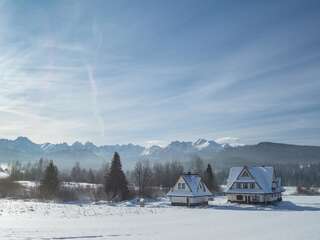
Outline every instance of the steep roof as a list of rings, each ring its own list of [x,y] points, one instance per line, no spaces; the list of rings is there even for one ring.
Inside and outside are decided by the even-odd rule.
[[[251,167],[249,171],[253,176],[258,184],[260,185],[263,191],[268,192],[272,192],[273,173],[274,170],[273,167]]]
[[[181,175],[182,180],[183,179],[187,186],[190,191],[182,191],[171,189],[168,193],[167,195],[170,196],[211,196],[212,194],[208,189],[204,182],[202,181],[200,176],[196,174],[185,174]],[[205,191],[203,189],[204,187]]]
[[[243,182],[243,180],[237,180],[244,169],[247,169],[249,173],[262,190],[262,192],[268,193],[272,192],[272,186],[274,170],[273,167],[269,166],[266,167],[264,166],[260,167],[233,167],[230,169],[229,176],[227,182],[227,186],[226,191],[228,192],[233,184],[235,182],[240,181],[238,182]],[[246,180],[245,182],[250,182],[250,180]],[[251,190],[247,189],[244,191],[249,191]]]

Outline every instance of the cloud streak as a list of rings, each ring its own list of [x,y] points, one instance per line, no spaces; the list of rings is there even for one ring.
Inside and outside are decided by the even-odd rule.
[[[218,139],[234,136],[240,138],[242,143],[254,143],[265,140],[319,145],[320,130],[317,121],[320,116],[320,87],[318,79],[320,75],[320,44],[318,2],[285,1],[277,4],[270,2],[262,5],[255,3],[236,4],[188,1],[182,9],[180,4],[173,2],[168,10],[165,4],[146,1],[135,4],[128,2],[108,2],[58,1],[53,3],[43,2],[36,4],[9,2],[0,4],[0,123],[0,136],[12,138],[23,134],[39,142],[49,141],[56,142],[90,141],[100,144],[133,142],[147,145],[155,140],[166,144],[173,140],[194,140],[198,138]]]
[[[98,124],[100,129],[100,133],[103,138],[105,135],[105,129],[104,120],[101,114],[100,109],[98,98],[98,91],[95,79],[94,80],[93,70],[91,66],[90,65],[86,65],[90,87],[92,97],[93,111]]]

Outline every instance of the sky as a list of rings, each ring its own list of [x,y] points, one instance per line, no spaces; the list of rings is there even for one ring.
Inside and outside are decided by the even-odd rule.
[[[285,0],[281,1],[175,0],[157,0],[136,1],[110,0],[26,1],[0,1],[0,138],[14,139],[19,136],[26,136],[37,143],[82,142],[90,141],[98,145],[131,143],[147,145],[156,144],[166,144],[174,140],[194,141],[199,138],[214,139],[220,142],[237,141],[247,144],[269,141],[320,146],[320,1]]]

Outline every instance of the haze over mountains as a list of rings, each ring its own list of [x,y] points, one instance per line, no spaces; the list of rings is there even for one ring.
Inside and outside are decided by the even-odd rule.
[[[19,161],[23,163],[38,161],[41,158],[52,159],[59,167],[68,168],[72,167],[76,162],[80,162],[81,166],[86,167],[97,168],[101,166],[105,161],[109,161],[115,151],[119,152],[124,168],[131,168],[137,160],[144,159],[148,159],[152,162],[174,160],[187,161],[197,156],[205,160],[214,162],[216,167],[221,168],[237,165],[250,164],[270,164],[307,163],[320,162],[320,147],[316,146],[304,146],[264,142],[254,145],[246,145],[232,146],[228,144],[220,144],[212,140],[199,139],[195,142],[175,141],[164,147],[156,146],[152,146],[148,148],[138,145],[131,144],[119,145],[111,145],[97,146],[90,142],[82,143],[76,142],[71,145],[66,143],[56,144],[47,143],[43,144],[38,144],[34,143],[25,137],[19,137],[14,140],[0,139],[0,162],[5,163]]]

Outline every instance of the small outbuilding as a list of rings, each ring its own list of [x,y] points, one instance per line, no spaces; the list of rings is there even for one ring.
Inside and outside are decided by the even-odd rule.
[[[252,167],[245,166],[241,167],[232,167],[229,172],[229,176],[227,180],[227,186],[225,192],[229,202],[250,203],[269,203],[282,200],[282,193],[284,189],[281,185],[281,179],[278,177],[276,177],[274,169],[272,166],[256,166]]]
[[[174,186],[167,194],[170,200],[172,205],[184,205],[188,206],[203,205],[208,205],[208,199],[213,195],[208,189],[206,185],[198,174],[193,174],[189,173],[181,175],[178,180]]]

